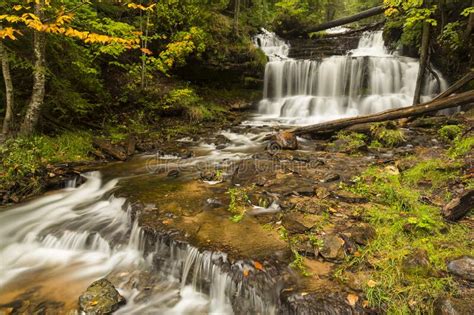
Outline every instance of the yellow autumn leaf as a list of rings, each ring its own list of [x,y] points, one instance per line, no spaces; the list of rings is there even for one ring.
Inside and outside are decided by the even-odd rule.
[[[367,282],[367,286],[371,288],[375,287],[377,284],[378,283],[372,280],[370,280]]]

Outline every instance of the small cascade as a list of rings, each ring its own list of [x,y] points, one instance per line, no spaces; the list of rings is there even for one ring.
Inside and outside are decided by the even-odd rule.
[[[87,181],[77,188],[67,188],[57,193],[40,198],[30,203],[0,212],[0,303],[19,287],[25,290],[39,287],[45,298],[64,302],[67,308],[76,308],[78,295],[93,281],[103,277],[114,279],[118,290],[127,299],[127,304],[118,310],[115,314],[190,314],[194,313],[233,314],[236,309],[246,313],[275,314],[279,302],[277,291],[259,292],[249,284],[242,286],[241,262],[235,265],[229,263],[225,254],[207,251],[201,252],[191,245],[174,241],[166,235],[147,234],[138,224],[139,213],[134,213],[124,198],[114,197],[111,193],[119,183],[116,179],[103,184],[99,171],[86,175]],[[274,288],[273,279],[268,276],[268,288]],[[143,284],[143,274],[148,276],[150,282]],[[154,288],[150,293],[148,285]]]
[[[279,50],[273,46],[280,43],[286,52],[288,45],[276,37],[273,41],[268,33],[264,33],[265,40],[260,40],[260,46],[265,53],[270,52],[269,61],[266,65],[263,98],[258,107],[260,118],[264,120],[275,119],[283,123],[292,124],[306,124],[359,115],[374,113],[389,109],[411,105],[414,93],[419,64],[416,59],[390,54],[384,44],[381,31],[367,32],[360,38],[358,47],[343,56],[333,56],[319,60],[275,59],[272,52]],[[438,71],[439,83],[433,74],[429,74],[422,90],[422,101],[428,101],[441,91],[447,89],[447,83]]]

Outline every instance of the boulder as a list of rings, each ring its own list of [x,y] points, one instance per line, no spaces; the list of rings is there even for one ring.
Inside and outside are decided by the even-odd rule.
[[[79,306],[80,310],[87,314],[96,315],[111,314],[115,311],[122,305],[126,302],[124,297],[120,295],[116,289],[111,282],[106,279],[101,279],[92,283],[87,289],[79,298]]]
[[[268,150],[272,152],[276,151],[277,152],[280,150],[296,150],[298,147],[298,142],[296,137],[297,136],[292,133],[287,131],[282,131],[273,136],[268,146]]]
[[[452,200],[443,208],[442,213],[443,217],[451,221],[456,221],[460,219],[466,215],[470,211],[474,209],[474,189],[463,192],[459,197],[457,197]]]
[[[452,261],[448,263],[447,268],[449,272],[466,280],[473,281],[474,281],[474,257],[465,256],[458,259]]]
[[[429,260],[427,251],[422,249],[415,249],[403,259],[403,270],[408,273],[413,274],[426,275],[430,273],[431,267]]]
[[[375,229],[371,226],[367,224],[362,224],[360,225],[351,227],[346,232],[351,239],[356,243],[360,245],[367,245],[369,241],[373,239],[375,237],[376,233]]]
[[[311,215],[305,215],[302,213],[297,211],[293,211],[284,215],[282,219],[282,224],[285,228],[287,230],[292,233],[303,233],[311,229],[317,222],[317,218]]]
[[[344,258],[345,254],[344,248],[345,242],[342,238],[337,235],[332,234],[328,234],[321,237],[323,241],[323,245],[320,251],[321,256],[329,260],[339,260]]]

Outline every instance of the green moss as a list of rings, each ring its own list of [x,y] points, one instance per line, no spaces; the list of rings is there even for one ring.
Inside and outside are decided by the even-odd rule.
[[[437,188],[446,183],[458,177],[459,173],[459,168],[462,166],[458,163],[445,161],[441,159],[431,159],[424,161],[420,162],[413,167],[404,172],[403,173],[403,182],[410,185],[414,185],[418,184],[422,181],[426,181],[430,182],[433,188]]]
[[[420,314],[433,313],[433,305],[436,298],[447,293],[454,293],[457,289],[456,284],[447,273],[439,271],[446,271],[446,261],[457,256],[473,254],[473,242],[468,236],[469,231],[461,225],[450,225],[445,223],[438,208],[420,202],[421,190],[410,185],[423,177],[421,173],[435,165],[439,166],[441,162],[434,160],[420,163],[405,174],[401,174],[388,168],[371,167],[359,177],[354,179],[356,184],[349,189],[369,198],[372,204],[362,215],[376,229],[376,237],[364,248],[359,249],[360,255],[350,257],[340,269],[355,268],[371,265],[370,278],[364,289],[370,306],[384,309],[390,314]],[[430,264],[429,271],[422,275],[404,270],[404,259],[417,248],[427,252]],[[441,174],[444,180],[452,175]]]
[[[341,131],[336,134],[336,141],[329,144],[330,147],[334,147],[339,151],[350,152],[354,152],[366,145],[367,138],[364,134],[352,132]]]
[[[444,141],[449,142],[455,139],[462,133],[462,129],[460,126],[456,125],[444,125],[438,132],[439,135]]]
[[[375,124],[371,127],[371,133],[374,140],[386,147],[395,147],[400,145],[405,142],[405,138],[403,130],[399,129],[394,125],[389,123],[381,123]]]
[[[461,138],[459,137],[455,139],[453,145],[448,151],[448,155],[451,157],[456,158],[461,157],[472,151],[474,146],[474,136],[468,136],[470,137]]]

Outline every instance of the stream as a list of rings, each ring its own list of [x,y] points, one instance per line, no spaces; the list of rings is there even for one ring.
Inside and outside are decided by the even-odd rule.
[[[112,164],[99,171],[83,174],[84,180],[79,186],[74,179],[65,184],[65,189],[48,193],[27,203],[0,210],[0,304],[14,303],[19,298],[58,309],[58,313],[77,314],[77,298],[93,281],[105,277],[111,280],[128,302],[114,314],[280,314],[280,292],[285,285],[278,277],[268,274],[254,284],[238,275],[254,267],[251,259],[230,259],[226,253],[176,240],[168,233],[155,233],[141,227],[140,212],[133,207],[139,199],[146,209],[178,209],[191,218],[201,205],[200,199],[211,203],[213,195],[222,193],[216,180],[197,181],[204,169],[219,168],[229,173],[235,163],[265,150],[264,136],[273,129],[311,124],[333,119],[377,112],[411,104],[419,65],[417,60],[390,52],[385,48],[381,31],[363,33],[358,46],[343,56],[333,56],[319,60],[299,60],[288,58],[291,45],[264,29],[254,40],[269,58],[265,71],[263,97],[254,113],[238,127],[216,132],[215,139],[181,139],[180,143],[195,154],[185,159],[174,156],[138,156],[128,162]],[[236,225],[225,216],[217,217],[199,212],[205,223],[215,228],[207,237],[225,238],[225,231],[231,231]],[[448,86],[439,72],[440,82],[430,75],[424,86],[422,100],[428,100]],[[300,150],[310,150],[311,143],[301,138]],[[168,176],[170,170],[179,170],[178,180]],[[216,144],[217,137],[226,138],[225,144]],[[271,205],[266,211],[278,211],[277,205]],[[279,244],[275,241],[275,247],[267,250],[276,252]]]

